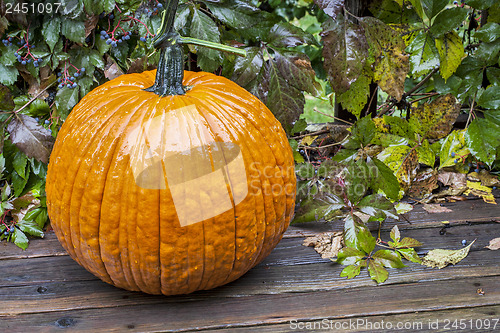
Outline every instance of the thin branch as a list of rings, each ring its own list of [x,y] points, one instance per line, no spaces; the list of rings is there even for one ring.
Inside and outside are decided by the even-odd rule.
[[[354,124],[352,123],[342,119],[325,113],[317,110],[318,109],[313,109],[313,111],[321,114],[332,118],[336,120],[340,121],[352,126]]]
[[[469,114],[466,124],[465,128],[468,128],[469,122],[470,124],[471,118],[473,113],[475,100],[477,93],[475,93],[471,105],[469,112]]]
[[[324,130],[322,130],[305,134],[292,137],[289,138],[292,139],[300,139],[308,136],[312,136],[316,135],[329,133],[331,131],[328,129]]]

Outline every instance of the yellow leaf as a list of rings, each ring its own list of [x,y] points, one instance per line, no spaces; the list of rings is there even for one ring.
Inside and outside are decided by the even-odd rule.
[[[472,194],[478,196],[482,197],[483,199],[486,203],[497,204],[494,197],[492,193],[492,189],[488,187],[482,185],[478,182],[475,182],[467,181],[467,190],[463,193],[466,195]]]
[[[301,141],[301,144],[305,146],[310,146],[318,136],[317,135],[315,136],[308,136],[304,137]]]
[[[436,268],[440,269],[446,267],[449,263],[454,265],[462,260],[467,256],[472,245],[475,241],[475,240],[467,246],[463,248],[458,250],[454,250],[436,249],[429,251],[427,255],[422,259],[422,265],[424,265],[432,268]]]
[[[439,54],[440,62],[440,70],[442,77],[446,80],[454,73],[460,64],[465,54],[462,40],[456,31],[446,33],[443,37],[434,40]]]

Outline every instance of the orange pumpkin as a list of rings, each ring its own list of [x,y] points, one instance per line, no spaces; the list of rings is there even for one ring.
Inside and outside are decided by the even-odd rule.
[[[225,78],[203,72],[185,72],[182,84],[188,88],[184,95],[160,96],[144,89],[154,84],[156,70],[142,73],[123,75],[98,87],[84,97],[75,107],[60,130],[50,160],[46,186],[48,211],[53,228],[60,242],[73,259],[103,281],[125,289],[165,295],[182,294],[216,287],[237,279],[267,256],[280,240],[292,217],[295,199],[296,183],[292,153],[283,129],[265,105],[247,91]]]

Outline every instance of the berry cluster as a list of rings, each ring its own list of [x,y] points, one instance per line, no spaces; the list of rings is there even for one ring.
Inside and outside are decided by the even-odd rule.
[[[146,8],[144,11],[144,13],[150,17],[155,14],[158,14],[160,9],[164,6],[162,4],[158,2],[153,9]]]
[[[18,61],[19,62],[23,65],[25,65],[32,62],[33,60],[33,66],[38,67],[42,60],[41,58],[37,58],[31,53],[31,49],[35,48],[35,45],[29,44],[27,40],[23,39],[21,39],[19,43],[17,44],[21,46],[14,54]],[[23,56],[23,49],[26,49],[26,52]]]
[[[12,42],[13,38],[11,37],[9,37],[5,39],[2,39],[2,43],[6,46],[8,46],[12,45]]]
[[[9,236],[9,235],[14,233],[15,231],[15,225],[13,224],[13,220],[12,216],[8,215],[8,211],[6,212],[5,212],[1,220],[1,222],[5,227],[3,233],[5,236]]]
[[[79,69],[70,63],[68,64],[77,70],[76,71],[73,75],[70,75],[67,66],[68,68],[67,63],[63,72],[59,72],[57,73],[59,86],[58,84],[58,88],[62,88],[66,87],[72,89],[77,87],[77,83],[75,82],[79,76],[80,77],[86,71],[85,67],[83,67]]]
[[[111,37],[108,32],[104,30],[103,29],[100,33],[101,37],[102,40],[106,40],[106,44],[116,47],[119,43],[121,43],[125,40],[129,40],[130,38],[131,32],[125,31],[123,31],[121,35],[116,34],[113,32],[111,32]]]

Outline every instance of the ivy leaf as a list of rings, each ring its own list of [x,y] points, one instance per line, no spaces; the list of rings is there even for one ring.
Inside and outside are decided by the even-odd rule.
[[[452,32],[455,28],[459,27],[462,22],[467,18],[468,12],[467,8],[456,7],[452,7],[454,8],[447,9],[438,14],[434,20],[432,25],[430,29],[431,34],[436,38],[443,36],[445,33]]]
[[[404,85],[405,79],[409,71],[409,57],[405,53],[405,44],[399,33],[381,21],[373,17],[364,17],[359,19],[365,31],[366,38],[370,48],[370,52],[375,59],[373,66],[373,77],[381,89],[397,100],[400,101],[404,93]]]
[[[488,109],[500,109],[500,86],[491,85],[481,94],[482,95],[478,98],[477,103],[481,106]]]
[[[8,125],[7,130],[10,134],[11,141],[23,152],[29,157],[32,157],[47,164],[52,147],[54,143],[54,139],[48,130],[42,126],[33,118],[19,113]]]
[[[467,146],[474,157],[485,163],[491,167],[496,158],[496,149],[499,145],[500,132],[500,128],[488,120],[486,119],[477,117],[469,126],[465,134],[465,139],[467,143]]]
[[[435,159],[435,154],[431,148],[428,141],[424,138],[421,145],[417,146],[416,148],[418,155],[419,160],[418,158],[419,163],[427,165],[431,167],[434,167],[435,162],[436,158]]]
[[[398,249],[403,248],[410,248],[422,246],[424,244],[419,241],[415,239],[408,237],[404,237],[397,245],[397,247]]]
[[[440,169],[446,167],[455,165],[456,155],[457,156],[467,156],[470,152],[466,145],[465,134],[465,130],[460,131],[454,131],[445,138],[440,151]],[[455,157],[452,157],[453,154]],[[473,141],[469,139],[471,142]]]
[[[44,235],[43,231],[37,223],[33,221],[26,221],[25,220],[18,222],[16,225],[26,234],[42,238],[44,237]]]
[[[84,43],[85,39],[85,27],[84,22],[76,20],[63,19],[61,26],[61,34],[70,40],[77,43]]]
[[[319,8],[323,9],[324,12],[333,19],[335,20],[337,17],[341,12],[343,8],[345,0],[314,0],[314,1]]]
[[[353,82],[355,82],[361,73],[365,63],[368,52],[368,46],[362,27],[347,20],[340,14],[335,21],[328,19],[323,24],[322,40],[324,45],[323,50],[324,62],[324,66],[327,73],[329,82],[336,93],[343,93],[347,91]]]
[[[376,239],[372,235],[368,228],[364,227],[360,227],[357,234],[357,248],[367,254],[369,254],[374,250],[376,243]]]
[[[326,192],[322,192],[308,199],[307,199],[301,203],[300,207],[296,210],[294,219],[292,223],[301,223],[322,220],[328,221],[334,219],[342,214],[339,210],[345,206],[345,204],[342,199],[335,195]]]
[[[411,54],[410,59],[411,70],[413,75],[418,76],[425,74],[431,70],[439,65],[439,54],[437,49],[435,45],[435,42],[431,35],[425,32],[421,31],[417,35],[412,41],[410,45],[407,47],[407,51]]]
[[[365,254],[357,249],[352,247],[343,247],[339,252],[337,256],[337,263],[345,265],[351,265],[356,264],[356,263],[364,258]]]
[[[60,36],[61,28],[61,21],[59,17],[45,16],[44,20],[44,24],[42,30],[42,34],[51,52],[53,52],[54,48],[58,41]]]
[[[367,160],[368,167],[370,172],[370,186],[376,193],[380,190],[389,198],[396,201],[399,197],[399,192],[400,188],[399,183],[396,177],[391,169],[381,161],[375,157],[371,158],[369,157]]]
[[[255,47],[251,47],[249,48],[245,48],[247,55],[246,57],[237,57],[234,64],[234,70],[230,79],[239,84],[242,88],[247,86],[258,77],[259,74],[264,63],[263,53],[261,48]]]
[[[285,22],[280,22],[272,27],[267,37],[267,41],[271,47],[280,48],[289,48],[305,44],[314,44],[314,38],[309,34],[305,32],[301,29],[289,23]]]
[[[0,84],[6,85],[8,86],[14,84],[17,80],[18,75],[18,71],[15,67],[11,66],[5,66],[4,64],[0,63]]]
[[[24,233],[20,230],[18,228],[14,228],[14,234],[12,235],[12,239],[15,245],[16,245],[21,248],[21,249],[26,250],[28,246],[28,239]]]
[[[407,191],[416,175],[418,166],[418,155],[415,149],[412,149],[405,145],[400,145],[398,146],[390,146],[384,149],[377,157],[379,159],[387,165],[395,174],[403,190]]]
[[[283,54],[279,53],[275,53],[275,59],[277,67],[284,79],[289,81],[291,85],[302,91],[306,91],[312,94],[318,94],[321,89],[320,83],[316,81],[316,75],[307,56],[296,53],[287,53]]]
[[[340,276],[341,277],[346,277],[349,279],[353,278],[359,275],[360,274],[361,266],[361,265],[357,264],[359,265],[351,265],[347,266],[341,271]]]
[[[294,124],[298,119],[304,107],[305,101],[304,97],[300,90],[291,85],[291,82],[287,81],[281,74],[275,60],[270,60],[266,65],[264,75],[264,79],[259,87],[261,92],[260,97],[279,121],[282,125],[287,133],[290,131]]]
[[[197,9],[196,8],[193,12],[190,30],[192,37],[213,42],[220,43],[220,33],[218,27],[212,19],[204,13]],[[197,60],[199,66],[206,72],[214,72],[222,63],[222,56],[220,52],[215,50],[204,47],[196,47],[198,57]]]
[[[454,73],[460,64],[462,60],[465,56],[464,46],[462,40],[459,36],[456,31],[447,32],[444,36],[435,40],[436,46],[439,54],[440,64],[440,70],[442,77],[446,80]]]
[[[68,115],[71,109],[77,104],[79,95],[79,87],[77,86],[76,88],[72,89],[67,88],[59,89],[56,95],[55,100],[55,104],[57,108],[60,117],[64,120]]]
[[[490,43],[494,41],[499,38],[500,38],[500,24],[492,22],[489,22],[483,26],[474,33],[474,37],[479,39],[479,40],[483,42]]]
[[[215,17],[225,24],[236,29],[245,29],[254,25],[255,25],[256,19],[252,14],[258,13],[258,9],[245,2],[241,1],[227,1],[218,3],[209,1],[205,1],[205,3]]]
[[[363,198],[357,205],[358,209],[362,212],[378,220],[384,220],[387,216],[395,219],[399,218],[397,214],[392,203],[381,194],[372,194]]]
[[[369,86],[372,79],[367,75],[363,72],[357,79],[350,87],[347,91],[341,94],[336,96],[343,107],[353,114],[359,119],[362,110],[367,103],[370,92]]]
[[[373,260],[370,260],[368,264],[368,270],[370,277],[378,283],[381,283],[387,280],[388,276],[388,273],[386,269],[379,263]]]
[[[388,268],[401,268],[405,267],[405,266],[400,257],[396,252],[386,249],[382,250],[378,250],[372,257],[374,261]]]
[[[407,248],[405,249],[397,249],[397,252],[407,260],[412,262],[421,264],[421,260],[414,248]]]
[[[442,10],[443,10],[448,3],[450,1],[446,0],[422,0],[421,3],[422,3],[422,7],[425,13],[429,19],[431,19],[435,16]]]
[[[450,94],[439,97],[430,103],[426,103],[419,105],[419,107],[413,109],[411,115],[412,120],[420,125],[419,131],[425,138],[438,139],[445,137],[449,134],[460,112],[460,104],[456,98],[456,97]]]
[[[13,110],[15,106],[10,90],[7,86],[0,85],[0,111],[3,112],[9,112]]]
[[[395,225],[391,230],[390,234],[390,238],[394,241],[392,242],[398,243],[400,239],[400,233],[399,229],[397,225]]]

